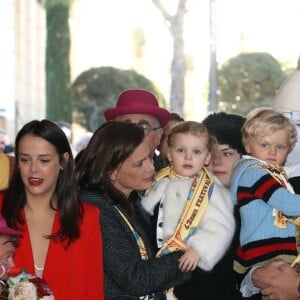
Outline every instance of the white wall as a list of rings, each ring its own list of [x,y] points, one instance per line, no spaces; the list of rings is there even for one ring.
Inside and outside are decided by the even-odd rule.
[[[13,140],[15,132],[15,106],[14,83],[14,0],[0,0],[0,10],[1,14],[0,21],[0,43],[1,47],[0,64],[0,84],[1,88],[0,97],[0,125],[8,134]]]

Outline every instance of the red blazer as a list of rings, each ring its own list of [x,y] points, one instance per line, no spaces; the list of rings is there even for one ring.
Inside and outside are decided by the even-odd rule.
[[[52,291],[56,300],[99,300],[104,299],[104,285],[103,281],[104,275],[103,266],[102,239],[99,222],[99,210],[95,207],[88,204],[84,203],[84,215],[80,231],[82,235],[65,250],[62,243],[59,243],[52,240],[50,242],[43,273],[43,277]],[[24,267],[30,274],[35,274],[33,258],[28,228],[26,224],[19,228],[24,232],[16,251],[14,261],[17,266]],[[56,213],[52,232],[56,232],[59,227],[59,213]],[[0,204],[3,197],[0,192]],[[24,218],[24,211],[22,211],[23,216]]]

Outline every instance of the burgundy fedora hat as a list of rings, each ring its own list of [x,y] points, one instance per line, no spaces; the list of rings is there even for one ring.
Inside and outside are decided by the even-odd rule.
[[[120,93],[117,100],[116,107],[108,109],[103,113],[107,121],[114,120],[117,116],[127,114],[147,114],[156,117],[159,121],[163,128],[168,122],[170,117],[170,113],[166,109],[159,107],[157,99],[152,93],[146,90],[140,89],[130,89],[124,91]]]

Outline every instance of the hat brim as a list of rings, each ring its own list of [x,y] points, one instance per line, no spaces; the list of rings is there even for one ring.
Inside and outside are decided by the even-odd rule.
[[[170,112],[165,109],[158,107],[136,106],[132,107],[123,107],[111,108],[105,111],[104,115],[107,121],[109,121],[113,120],[118,116],[128,114],[147,114],[156,117],[159,121],[161,125],[161,127],[164,127],[168,122],[170,118]]]

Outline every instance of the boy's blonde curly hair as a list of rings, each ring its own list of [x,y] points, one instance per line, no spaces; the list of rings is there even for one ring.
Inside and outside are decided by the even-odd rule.
[[[258,140],[279,130],[286,129],[288,134],[289,152],[292,150],[297,140],[297,133],[294,122],[288,118],[281,113],[273,109],[269,108],[259,108],[253,110],[247,115],[246,120],[241,130],[242,132],[242,141],[244,146],[248,144],[250,139],[254,139]]]

